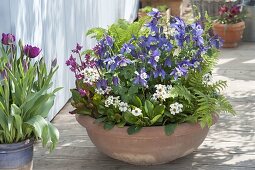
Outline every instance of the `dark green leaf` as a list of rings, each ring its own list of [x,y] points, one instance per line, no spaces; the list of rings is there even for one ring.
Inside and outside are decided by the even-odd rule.
[[[164,126],[166,136],[167,135],[168,136],[174,133],[175,128],[176,130],[177,124],[169,124]]]
[[[105,122],[104,125],[104,129],[109,130],[110,130],[116,125],[112,122]]]
[[[142,128],[142,127],[134,125],[130,126],[127,130],[128,134],[131,135],[139,132]]]

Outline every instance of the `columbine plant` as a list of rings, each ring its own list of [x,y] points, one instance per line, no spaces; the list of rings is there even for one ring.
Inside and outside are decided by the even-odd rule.
[[[34,47],[30,45],[22,45],[21,41],[19,41],[19,49],[15,43],[15,36],[11,34],[4,34],[3,32],[1,41],[0,70],[1,75],[0,80],[0,144],[6,144],[20,142],[29,139],[42,139],[43,146],[49,146],[50,150],[54,149],[58,140],[59,136],[58,130],[49,122],[45,120],[54,102],[55,94],[59,89],[51,90],[52,83],[51,80],[58,67],[56,65],[56,60],[53,61],[49,72],[48,72],[43,58],[39,59],[39,55],[41,51],[38,47]],[[33,61],[35,57],[38,61]]]
[[[177,124],[185,122],[201,122],[202,127],[212,125],[213,119],[213,115],[218,114],[223,111],[234,113],[232,107],[223,95],[218,92],[227,85],[225,81],[213,81],[212,76],[212,70],[217,58],[217,48],[221,46],[221,41],[216,37],[211,37],[207,34],[208,30],[204,31],[199,23],[187,24],[181,19],[174,16],[166,26],[162,21],[160,12],[156,9],[149,13],[150,18],[145,18],[131,24],[122,20],[106,29],[98,28],[91,29],[88,33],[98,40],[98,44],[91,50],[81,52],[82,48],[78,43],[70,58],[66,63],[74,73],[76,78],[76,89],[71,89],[73,100],[72,104],[76,109],[70,113],[90,115],[98,122],[103,122],[106,129],[110,129],[116,124],[118,127],[129,126],[128,133],[131,134],[139,131],[142,127],[149,126],[165,126],[165,131],[168,135],[172,133]],[[78,60],[72,56],[77,55]]]
[[[242,21],[246,18],[246,13],[243,9],[241,4],[237,4],[231,5],[236,0],[227,0],[225,5],[224,3],[224,5],[220,7],[219,12],[219,16],[218,16],[216,21],[222,24],[233,24],[238,23]]]

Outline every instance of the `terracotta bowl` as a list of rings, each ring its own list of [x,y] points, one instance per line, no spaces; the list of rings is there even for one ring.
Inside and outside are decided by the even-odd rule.
[[[224,48],[230,48],[237,47],[238,43],[241,41],[243,34],[243,32],[245,28],[245,23],[243,22],[238,22],[240,23],[232,24],[226,24],[214,23],[213,26],[213,31],[216,36],[216,34],[219,35],[224,40],[223,45]]]
[[[202,129],[199,124],[193,124],[185,123],[178,125],[173,134],[169,136],[165,136],[164,128],[163,126],[147,127],[142,128],[142,130],[136,134],[130,135],[127,134],[127,127],[121,128],[115,127],[110,130],[105,130],[102,124],[95,123],[95,119],[88,116],[76,115],[76,118],[79,123],[87,129],[87,132],[91,140],[98,149],[105,154],[111,157],[131,164],[140,165],[150,165],[163,164],[187,155],[191,153],[201,145],[207,135],[209,129],[206,127]],[[217,122],[218,117],[216,117],[214,122]]]

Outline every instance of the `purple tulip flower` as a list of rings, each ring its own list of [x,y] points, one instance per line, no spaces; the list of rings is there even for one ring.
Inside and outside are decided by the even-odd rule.
[[[33,48],[31,45],[27,45],[24,47],[24,51],[25,55],[29,57],[30,58],[35,58],[40,54],[41,50],[40,48],[39,50],[39,48],[35,46]]]
[[[2,37],[1,41],[3,45],[10,45],[14,43],[15,41],[15,36],[13,34],[7,33],[9,34],[2,33]]]

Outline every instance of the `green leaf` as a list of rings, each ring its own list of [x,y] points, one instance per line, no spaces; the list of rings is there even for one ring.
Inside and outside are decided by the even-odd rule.
[[[135,106],[139,108],[143,107],[142,106],[142,103],[139,97],[138,96],[134,96],[132,100],[132,102],[134,105]]]
[[[36,136],[37,137],[41,138],[42,136],[43,131],[45,127],[46,126],[48,125],[47,121],[41,116],[39,115],[37,115],[33,117],[27,121],[25,123],[33,127],[33,130]]]
[[[49,136],[51,140],[50,147],[50,151],[54,150],[59,140],[59,133],[58,129],[49,122],[48,125],[49,132]]]
[[[138,120],[136,116],[135,116],[129,112],[125,112],[124,114],[124,118],[127,122],[131,124],[135,124],[137,121]]]
[[[88,30],[86,34],[87,36],[91,35],[92,38],[96,38],[98,40],[102,39],[104,35],[106,32],[106,30],[102,28],[98,27],[97,28],[93,28]]]
[[[109,130],[110,130],[116,125],[112,122],[105,122],[104,125],[104,129]]]
[[[127,130],[128,134],[131,135],[139,132],[142,128],[142,127],[134,125],[130,126]]]
[[[145,111],[151,120],[153,117],[153,113],[154,105],[148,100],[146,100],[145,103],[144,107]]]
[[[94,121],[97,123],[100,123],[105,121],[107,117],[100,117],[102,118],[98,118]]]
[[[164,126],[165,134],[168,136],[174,133],[175,128],[176,130],[177,124],[169,124]]]
[[[72,98],[76,104],[77,103],[82,102],[82,98],[79,92],[75,89],[72,89],[70,90],[72,94]]]
[[[155,124],[162,116],[163,115],[157,115],[150,121],[151,125]]]
[[[154,109],[154,115],[162,115],[163,114],[165,110],[165,106],[160,104],[161,105],[156,105],[156,107]]]

